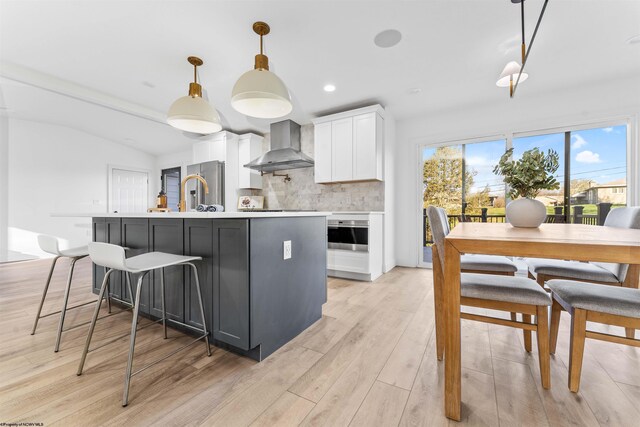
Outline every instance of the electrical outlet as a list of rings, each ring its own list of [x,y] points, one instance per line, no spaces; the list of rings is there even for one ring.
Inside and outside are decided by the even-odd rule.
[[[289,239],[288,241],[284,241],[283,250],[283,258],[284,260],[291,259],[292,255],[292,249],[291,242]]]

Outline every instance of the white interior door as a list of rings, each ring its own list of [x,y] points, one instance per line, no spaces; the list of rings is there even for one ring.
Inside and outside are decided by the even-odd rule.
[[[110,212],[127,213],[143,213],[147,211],[148,195],[148,173],[146,172],[128,170],[113,168],[111,171]]]

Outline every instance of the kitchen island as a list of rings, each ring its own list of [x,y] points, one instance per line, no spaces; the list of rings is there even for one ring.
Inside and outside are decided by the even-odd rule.
[[[152,251],[198,256],[204,259],[197,264],[203,295],[206,322],[214,344],[261,361],[322,317],[322,305],[326,300],[327,212],[248,212],[212,213],[187,212],[182,213],[116,214],[92,214],[93,240],[126,246],[128,257]],[[183,266],[165,268],[166,308],[169,317],[195,327],[202,327],[193,277]],[[153,271],[145,277],[141,295],[140,308],[141,315],[154,319],[161,317],[160,274]],[[110,280],[110,292],[113,298],[128,301],[129,297],[123,274],[115,271]],[[93,292],[98,293],[104,274],[104,268],[93,266]],[[285,242],[291,242],[290,259],[285,259]]]

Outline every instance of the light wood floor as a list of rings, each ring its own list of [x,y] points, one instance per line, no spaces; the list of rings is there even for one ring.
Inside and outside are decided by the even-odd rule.
[[[83,376],[75,375],[87,325],[64,334],[60,353],[53,353],[56,325],[54,316],[43,320],[35,337],[29,334],[49,264],[48,260],[0,265],[0,422],[37,422],[59,426],[128,425],[174,425],[267,426],[282,425],[375,426],[456,424],[443,417],[443,366],[435,358],[431,274],[429,270],[397,268],[374,283],[329,279],[329,299],[321,320],[260,364],[217,348],[209,359],[199,344],[133,378],[129,407],[120,407],[128,340],[127,336],[90,354]],[[567,389],[568,317],[564,312],[556,357],[552,357],[552,390],[544,391],[540,385],[536,355],[524,352],[521,334],[510,328],[463,321],[463,424],[498,426],[531,425],[636,426],[640,424],[640,349],[591,341],[587,343],[580,395],[571,394]],[[144,363],[190,340],[174,330],[167,341],[161,339],[161,326],[154,325],[139,332],[135,364]],[[95,344],[129,331],[130,313],[122,313],[97,324]],[[85,259],[78,264],[73,301],[85,301],[96,297],[89,293],[90,265]],[[67,263],[59,263],[45,311],[59,306],[67,273]],[[93,305],[68,314],[69,325],[89,320]]]

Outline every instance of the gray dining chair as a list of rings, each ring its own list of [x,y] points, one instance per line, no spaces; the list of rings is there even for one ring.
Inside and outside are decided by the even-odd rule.
[[[548,293],[534,281],[527,278],[503,275],[472,273],[462,273],[460,278],[461,288],[460,305],[523,314],[523,321],[512,320],[462,312],[460,316],[464,319],[519,328],[529,333],[534,330],[537,334],[538,351],[542,386],[546,389],[550,388],[550,361],[548,335],[548,308],[551,304],[551,299]],[[444,253],[445,236],[450,233],[444,209],[431,206],[426,210],[434,239],[433,254],[433,272],[437,359],[442,361],[444,354],[444,319],[443,304],[444,268],[445,264]],[[530,322],[531,316],[535,316],[535,322]]]
[[[640,340],[587,330],[586,323],[591,322],[619,326],[632,329],[640,329],[640,289],[606,287],[601,285],[575,281],[554,279],[547,283],[551,291],[553,300],[551,320],[550,345],[550,353],[555,355],[561,311],[565,309],[571,316],[569,371],[568,386],[571,391],[577,393],[579,389],[584,347],[586,338],[633,346],[640,347]]]
[[[626,264],[603,263],[593,262],[586,263],[582,262],[545,259],[526,259],[525,261],[528,265],[529,277],[536,280],[540,286],[544,286],[547,281],[554,279],[561,279],[633,288],[638,288],[638,282],[640,274],[640,267]],[[640,229],[640,207],[620,207],[610,211],[605,220],[604,226],[632,229]],[[633,338],[636,333],[633,329],[627,328],[627,338]]]

